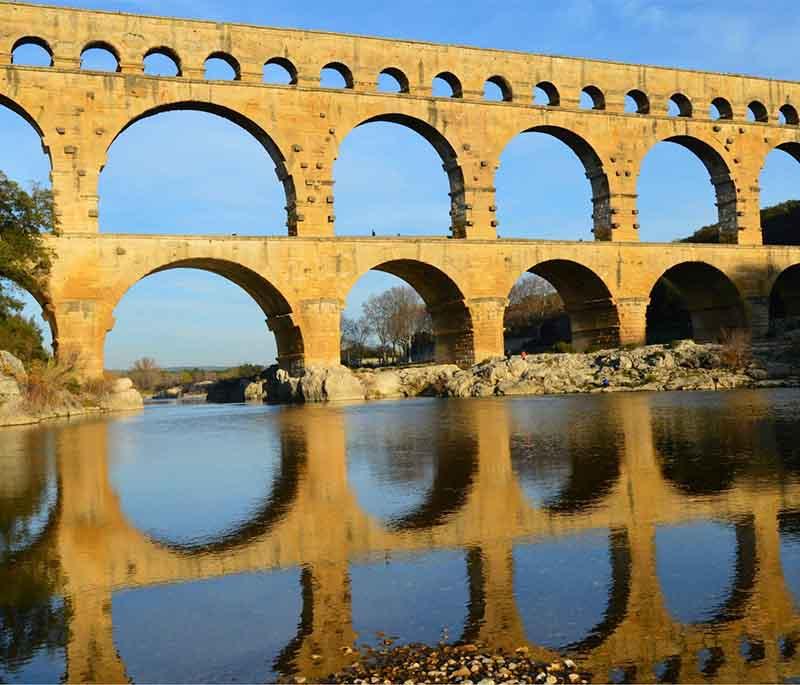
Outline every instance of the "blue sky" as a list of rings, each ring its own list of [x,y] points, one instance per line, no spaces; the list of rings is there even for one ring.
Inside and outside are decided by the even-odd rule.
[[[207,0],[131,0],[116,2],[82,2],[83,7],[366,34],[743,73],[800,80],[800,69],[792,55],[800,23],[794,4],[782,1],[768,3],[625,0],[575,0],[557,3],[510,0],[497,9],[484,3],[410,0],[400,3],[337,2],[211,2]],[[166,113],[133,126],[114,143],[100,183],[101,231],[194,233],[285,234],[284,199],[271,162],[257,142],[228,121],[200,113]],[[138,356],[153,356],[164,365],[269,362],[274,358],[274,339],[265,326],[263,314],[242,290],[216,276],[194,271],[171,271],[148,278],[129,291],[115,312],[117,324],[106,340],[107,366],[126,369]],[[448,186],[437,155],[421,137],[397,125],[371,124],[355,130],[343,141],[334,171],[338,234],[448,234]],[[541,134],[523,134],[504,152],[496,181],[501,237],[590,239],[590,190],[579,162],[565,146]],[[642,240],[671,241],[715,220],[714,194],[705,169],[688,151],[664,142],[649,152],[638,183]],[[0,169],[19,182],[47,181],[48,167],[35,134],[13,114],[0,108]],[[800,196],[800,166],[782,152],[772,153],[761,181],[764,205]],[[347,311],[356,315],[364,298],[396,282],[389,276],[373,273],[362,278],[348,297]]]

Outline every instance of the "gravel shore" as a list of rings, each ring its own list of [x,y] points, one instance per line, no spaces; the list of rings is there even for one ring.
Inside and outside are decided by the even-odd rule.
[[[339,672],[331,674],[323,680],[332,683],[417,685],[427,683],[459,683],[463,685],[493,685],[501,683],[537,683],[551,685],[558,683],[583,684],[591,682],[590,674],[581,672],[579,666],[569,658],[546,663],[533,659],[527,647],[520,647],[511,653],[489,650],[480,644],[438,645],[433,647],[421,644],[392,646],[392,640],[386,639],[383,646],[377,648],[365,647],[352,652],[353,663]],[[305,683],[304,678],[296,678],[295,683]]]

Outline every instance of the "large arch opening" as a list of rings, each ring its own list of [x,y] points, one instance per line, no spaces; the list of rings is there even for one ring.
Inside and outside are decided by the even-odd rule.
[[[641,239],[656,242],[682,241],[689,242],[713,242],[734,243],[738,241],[736,190],[726,162],[714,148],[701,140],[687,136],[673,136],[662,141],[651,149],[641,163],[638,180],[639,235]],[[713,191],[707,185],[709,177]]]
[[[46,207],[49,203],[51,163],[48,150],[43,146],[43,138],[41,130],[33,118],[13,101],[0,96],[0,184],[3,194],[11,203],[19,205],[33,200],[37,209]],[[40,280],[21,266],[0,271],[0,348],[11,352],[26,362],[41,359],[51,354],[54,340],[58,340],[52,308]],[[39,225],[39,230],[46,230],[45,226]],[[12,254],[20,248],[15,247]]]
[[[297,224],[295,184],[285,165],[283,154],[274,140],[257,124],[234,111],[206,103],[191,101],[170,104],[147,111],[130,121],[112,141],[99,182],[101,231],[128,233],[213,234],[219,235],[268,233],[281,234],[280,224],[285,221],[290,234],[296,234]],[[273,172],[278,182],[268,180]]]
[[[587,267],[572,261],[556,259],[539,263],[522,275],[510,292],[504,322],[506,352],[510,354],[524,352],[541,352],[549,349],[582,351],[617,346],[619,342],[619,319],[615,304],[608,288],[600,277]]]
[[[775,281],[770,292],[769,313],[769,325],[771,333],[780,334],[786,331],[800,328],[800,265],[793,265],[782,272]]]
[[[698,342],[718,342],[728,333],[746,328],[747,324],[744,304],[737,288],[723,272],[703,262],[685,262],[670,268],[660,277],[652,289],[646,315],[648,344],[662,344],[674,340],[691,338]]]
[[[800,143],[790,142],[779,145],[768,154],[762,168],[759,180],[761,208],[761,226],[763,243],[769,245],[800,245],[800,179]]]
[[[455,149],[441,132],[427,122],[402,114],[387,114],[368,119],[354,128],[341,143],[335,164],[337,235],[374,235],[380,237],[400,235],[445,235],[448,228],[454,237],[464,237],[465,225],[464,178]]]
[[[290,305],[277,288],[253,271],[235,263],[216,259],[188,259],[167,264],[148,273],[118,301],[114,314],[116,324],[106,338],[106,364],[108,368],[127,370],[143,359],[154,359],[158,368],[207,370],[220,367],[233,369],[245,365],[249,368],[269,365],[275,360],[285,369],[296,372],[302,368],[304,348],[302,335]],[[165,383],[173,382],[173,374],[167,374]]]
[[[342,360],[352,366],[375,365],[390,365],[433,361],[466,365],[472,363],[472,320],[461,290],[445,273],[433,266],[415,260],[397,259],[376,265],[353,285],[348,296],[342,323]]]
[[[589,143],[576,133],[557,126],[537,126],[526,130],[513,139],[503,150],[499,169],[496,175],[496,190],[499,233],[502,237],[561,239],[573,239],[593,233],[596,238],[608,238],[611,228],[608,179],[602,161]],[[587,178],[589,182],[589,195],[586,185]]]

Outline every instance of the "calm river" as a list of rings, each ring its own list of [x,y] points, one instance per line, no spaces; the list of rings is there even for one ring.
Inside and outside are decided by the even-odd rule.
[[[116,681],[153,682],[263,682],[300,675],[317,680],[343,665],[343,646],[379,641],[381,631],[402,641],[477,640],[508,649],[527,644],[542,659],[569,651],[601,682],[774,682],[800,676],[800,391],[743,391],[714,394],[627,394],[494,400],[417,400],[334,406],[151,406],[138,416],[0,431],[0,682]]]

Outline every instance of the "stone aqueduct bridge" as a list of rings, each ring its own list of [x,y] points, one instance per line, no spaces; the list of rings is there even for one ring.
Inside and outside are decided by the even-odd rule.
[[[778,682],[800,671],[800,613],[784,576],[778,523],[788,513],[800,511],[800,481],[796,472],[773,486],[766,485],[758,468],[693,497],[664,465],[651,413],[651,397],[641,396],[608,398],[609,453],[586,464],[583,438],[565,430],[572,471],[558,494],[538,505],[527,499],[512,460],[513,415],[507,401],[470,401],[460,409],[468,413],[461,450],[449,443],[438,457],[436,472],[425,500],[415,512],[387,521],[365,512],[347,476],[347,410],[341,407],[287,408],[274,417],[284,450],[279,475],[251,520],[203,545],[182,545],[146,536],[126,516],[109,478],[115,447],[108,422],[85,422],[61,429],[55,442],[40,431],[18,432],[18,439],[46,442],[57,453],[59,498],[43,537],[26,554],[41,554],[35,568],[56,570],[58,591],[69,599],[71,611],[66,682],[125,682],[129,674],[115,644],[111,596],[120,590],[303,565],[301,588],[303,603],[297,635],[278,656],[275,667],[286,674],[301,671],[316,681],[347,662],[340,648],[354,641],[349,565],[360,560],[446,549],[464,549],[469,598],[464,619],[464,637],[511,649],[525,643],[542,659],[555,655],[529,640],[514,594],[514,583],[525,571],[514,567],[513,547],[593,530],[608,532],[611,574],[607,608],[600,623],[572,648],[601,681],[613,668],[637,666],[634,682],[654,682],[656,665],[666,661],[678,682]],[[713,623],[683,624],[670,613],[657,570],[656,528],[693,521],[719,521],[735,527],[737,544],[726,600],[720,601]],[[776,431],[770,438],[762,429],[760,443],[751,442],[759,429],[754,396],[730,395],[721,401],[740,404],[744,412],[737,448],[757,445],[770,451],[769,440],[796,441],[796,428],[782,435],[771,419],[764,427]],[[715,665],[700,673],[701,650],[710,650]],[[757,646],[750,657],[742,656],[742,640]]]
[[[713,337],[724,327],[751,326],[756,335],[765,332],[770,291],[784,269],[800,263],[800,249],[761,246],[758,176],[768,153],[777,147],[800,159],[800,84],[740,76],[344,35],[2,3],[0,7],[0,102],[24,116],[39,133],[50,160],[62,236],[52,241],[58,257],[50,282],[35,294],[44,306],[60,349],[81,348],[91,374],[102,371],[104,339],[114,322],[113,310],[125,291],[146,275],[174,267],[194,267],[217,272],[244,287],[260,304],[277,339],[279,359],[286,366],[339,361],[339,313],[350,286],[368,269],[382,269],[404,278],[421,293],[433,314],[439,359],[467,363],[503,353],[503,313],[508,292],[519,275],[530,269],[549,279],[565,300],[578,346],[605,341],[640,343],[645,337],[645,312],[653,285],[665,272],[684,295],[697,338]],[[128,126],[164,111],[196,109],[228,118],[258,139],[273,161],[286,195],[287,237],[249,239],[158,236],[136,237],[98,233],[98,180],[111,144]],[[451,239],[336,239],[333,168],[340,142],[355,127],[375,120],[406,126],[424,137],[439,154],[451,188]],[[585,165],[595,242],[567,243],[498,240],[493,178],[506,143],[524,130],[550,134],[570,147]],[[642,158],[660,140],[683,145],[703,161],[715,189],[722,237],[728,246],[639,245],[636,185]],[[13,50],[27,43],[39,44],[53,56],[50,68],[14,66]],[[82,51],[94,47],[106,48],[117,59],[117,73],[80,70]],[[155,52],[172,58],[179,72],[175,78],[144,75],[143,58]],[[208,57],[224,58],[236,72],[234,81],[205,81],[203,67]],[[290,73],[289,86],[263,84],[264,63],[280,64]],[[326,66],[340,71],[346,88],[321,88],[319,71]],[[400,93],[377,92],[376,83],[383,72],[397,79]],[[439,75],[451,86],[453,97],[432,97],[431,82]],[[488,80],[501,87],[503,102],[485,102],[482,89]],[[531,105],[534,85],[548,93],[548,106]],[[779,286],[787,293],[797,292],[794,271]],[[592,98],[594,109],[579,108],[582,91]],[[636,114],[624,111],[627,94],[638,104]],[[669,100],[678,106],[681,116],[667,116]],[[712,102],[721,114],[719,121],[708,118]]]

